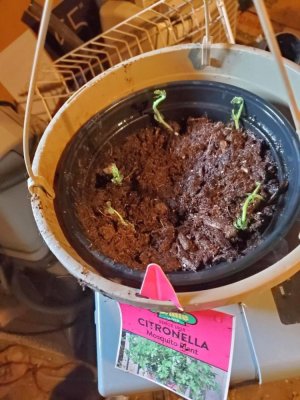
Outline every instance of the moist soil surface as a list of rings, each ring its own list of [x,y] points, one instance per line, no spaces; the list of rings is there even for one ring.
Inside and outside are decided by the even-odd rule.
[[[197,270],[211,267],[223,261],[234,261],[258,245],[262,234],[271,219],[275,206],[268,201],[276,194],[279,188],[276,165],[266,144],[249,131],[237,130],[231,125],[225,125],[221,122],[213,122],[204,117],[188,119],[183,126],[171,125],[181,134],[177,136],[162,128],[153,126],[134,132],[118,145],[107,146],[88,171],[84,190],[77,194],[76,213],[93,248],[114,260],[134,269],[144,270],[149,263],[156,262],[167,272],[178,270]],[[241,215],[243,205],[247,197],[256,187],[257,183],[261,184],[259,193],[264,199],[257,199],[249,205],[247,212],[248,229],[242,230],[235,228],[234,223]],[[114,162],[124,178],[120,185],[113,183],[107,169]]]

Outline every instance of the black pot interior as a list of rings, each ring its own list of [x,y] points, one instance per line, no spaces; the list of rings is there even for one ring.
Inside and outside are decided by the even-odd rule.
[[[275,246],[288,232],[295,221],[299,210],[300,173],[299,168],[299,140],[294,130],[285,117],[271,105],[255,95],[234,86],[216,82],[202,81],[183,81],[160,86],[159,89],[167,89],[167,100],[159,107],[167,119],[183,123],[188,116],[200,116],[206,114],[211,120],[229,122],[232,108],[230,102],[234,96],[242,96],[245,101],[245,109],[242,121],[244,127],[252,130],[257,137],[262,137],[271,149],[277,164],[280,181],[288,180],[289,184],[288,189],[280,197],[275,214],[263,235],[263,240],[259,246],[242,258],[230,263],[223,262],[210,268],[196,272],[184,271],[169,273],[168,277],[177,291],[192,291],[220,286],[236,281],[261,271],[274,263],[273,251]],[[108,143],[114,143],[140,128],[155,123],[152,113],[153,91],[159,87],[152,87],[125,98],[98,113],[79,129],[65,149],[58,166],[56,173],[55,189],[56,195],[55,204],[56,212],[62,228],[71,245],[75,248],[79,255],[103,275],[111,279],[117,279],[125,285],[140,288],[144,274],[117,263],[92,249],[76,216],[74,205],[75,201],[74,194],[84,189],[86,172],[93,169],[93,160],[109,149]]]

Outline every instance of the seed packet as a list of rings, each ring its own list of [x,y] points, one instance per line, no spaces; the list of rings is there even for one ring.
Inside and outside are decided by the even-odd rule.
[[[116,367],[123,370],[154,382],[171,391],[187,399],[194,400],[223,400],[227,399],[232,360],[235,321],[233,315],[228,314],[214,310],[204,310],[192,312],[157,312],[119,303],[122,323],[119,346],[116,363]]]

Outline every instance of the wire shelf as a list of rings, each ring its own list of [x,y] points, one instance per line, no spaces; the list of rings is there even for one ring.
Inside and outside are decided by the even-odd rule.
[[[152,4],[111,28],[55,61],[50,67],[40,67],[39,77],[36,83],[36,94],[43,103],[48,119],[50,119],[63,103],[77,90],[95,76],[129,58],[163,47],[184,43],[191,43],[200,42],[205,35],[205,13],[204,0],[161,0]],[[228,34],[226,30],[226,23],[222,9],[223,1],[215,0],[207,0],[209,13],[208,18],[209,32],[214,42],[228,42]],[[237,0],[226,0],[224,2],[232,31],[235,32],[237,13]]]

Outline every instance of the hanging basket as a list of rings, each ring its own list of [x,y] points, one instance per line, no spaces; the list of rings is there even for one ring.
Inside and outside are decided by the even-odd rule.
[[[100,123],[103,110],[118,110],[122,113],[126,107],[126,98],[132,99],[135,93],[144,93],[147,88],[177,85],[184,80],[187,86],[199,87],[199,94],[205,85],[204,81],[210,81],[209,88],[225,90],[228,83],[235,86],[228,89],[230,95],[239,93],[239,87],[253,93],[243,92],[243,96],[248,96],[250,110],[263,120],[263,127],[258,124],[256,128],[264,132],[280,161],[281,174],[286,175],[291,184],[286,195],[281,214],[278,214],[278,221],[274,221],[274,232],[269,231],[265,248],[260,248],[250,255],[246,262],[232,265],[233,273],[222,273],[221,268],[211,278],[204,277],[205,273],[190,274],[183,285],[175,276],[171,278],[177,289],[183,291],[178,297],[185,308],[189,309],[222,305],[242,300],[245,296],[255,290],[268,288],[286,279],[299,269],[300,246],[293,249],[288,255],[281,257],[271,266],[265,260],[263,265],[256,266],[278,239],[284,236],[291,226],[293,218],[298,213],[300,178],[299,164],[295,161],[299,158],[299,138],[282,115],[262,100],[256,99],[256,95],[276,105],[288,116],[288,111],[280,83],[272,81],[273,61],[271,55],[265,52],[234,45],[213,45],[211,49],[212,66],[202,70],[198,63],[201,46],[193,45],[180,45],[139,56],[110,69],[92,80],[76,92],[57,113],[48,126],[38,147],[33,164],[33,173],[42,177],[53,190],[55,180],[60,181],[55,200],[38,187],[32,199],[32,207],[40,232],[51,250],[62,264],[76,277],[92,289],[100,291],[115,299],[142,307],[166,309],[173,308],[167,303],[143,299],[137,296],[138,290],[134,288],[138,283],[128,270],[126,278],[121,269],[110,274],[103,270],[103,274],[99,273],[106,260],[95,257],[93,261],[72,239],[72,225],[67,233],[61,212],[67,210],[68,218],[72,218],[72,205],[66,209],[67,202],[72,198],[66,196],[72,184],[72,169],[62,178],[56,176],[61,158],[71,141],[75,143],[77,133],[84,129],[88,136],[89,126]],[[299,81],[299,75],[293,63],[286,63],[292,82]],[[115,113],[105,123],[117,125]],[[215,109],[219,108],[221,99],[215,95]],[[254,81],[248,71],[259,71]],[[199,109],[199,115],[205,111],[205,101]],[[230,266],[225,265],[226,272],[230,271]],[[112,266],[107,259],[106,267]]]

